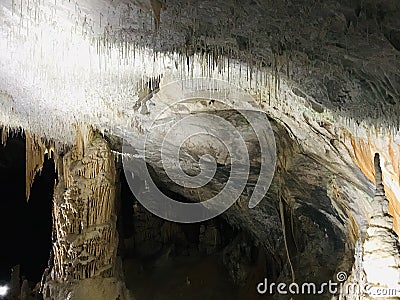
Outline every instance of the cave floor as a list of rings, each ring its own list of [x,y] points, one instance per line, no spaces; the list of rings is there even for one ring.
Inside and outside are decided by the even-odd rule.
[[[131,290],[136,300],[165,300],[210,299],[268,299],[268,297],[256,295],[256,282],[249,284],[244,287],[238,287],[230,280],[229,276],[222,263],[221,257],[222,253],[218,253],[208,256],[198,253],[193,253],[189,256],[182,256],[172,257],[168,259],[157,259],[152,262],[135,258],[126,260],[124,262],[125,275],[127,287]]]

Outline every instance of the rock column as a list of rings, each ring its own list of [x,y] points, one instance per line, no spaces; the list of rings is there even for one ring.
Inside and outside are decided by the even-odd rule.
[[[374,158],[375,170],[376,190],[372,205],[373,212],[368,226],[366,240],[364,241],[363,258],[363,265],[366,276],[366,280],[372,287],[384,287],[398,290],[398,295],[400,299],[400,247],[398,237],[393,228],[393,219],[388,210],[389,201],[386,199],[384,187],[382,181],[382,171],[381,171],[379,155],[377,153]]]
[[[43,292],[45,299],[130,299],[128,292],[121,280],[123,276],[117,256],[118,235],[116,227],[115,196],[115,177],[116,173],[113,156],[106,141],[99,136],[91,133],[84,138],[78,130],[78,139],[75,147],[60,160],[58,168],[59,174],[59,181],[55,190],[53,214],[53,231],[54,239],[52,268],[45,280]]]

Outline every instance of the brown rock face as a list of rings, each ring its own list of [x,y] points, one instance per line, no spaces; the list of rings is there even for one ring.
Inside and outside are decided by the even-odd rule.
[[[55,192],[53,215],[54,222],[53,267],[45,285],[44,295],[46,299],[115,299],[119,296],[129,300],[129,295],[120,281],[117,256],[118,235],[116,228],[115,197],[115,167],[113,157],[107,144],[101,137],[88,134],[84,143],[77,142],[77,146],[65,155],[59,168],[61,176]],[[88,290],[92,290],[89,294]]]
[[[393,217],[393,228],[396,233],[400,235],[400,202],[395,190],[398,186],[400,177],[400,146],[393,142],[393,137],[390,135],[382,141],[377,140],[377,138],[369,135],[367,140],[351,137],[351,143],[356,161],[359,167],[369,180],[370,179],[373,183],[376,178],[374,166],[374,161],[371,159],[374,152],[379,152],[386,165],[386,173],[383,174],[384,179],[386,179],[385,183],[381,182],[384,186],[384,190],[386,197],[389,202],[388,211]]]

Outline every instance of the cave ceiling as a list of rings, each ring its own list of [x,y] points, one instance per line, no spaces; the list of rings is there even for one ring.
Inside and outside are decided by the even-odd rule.
[[[267,97],[281,97],[273,88],[284,89],[287,98],[302,98],[317,112],[327,109],[337,116],[397,129],[399,121],[400,67],[400,3],[394,0],[376,1],[168,1],[151,0],[125,1],[90,0],[82,1],[20,1],[4,0],[0,5],[0,38],[2,113],[1,120],[3,124],[23,127],[50,137],[67,140],[73,123],[85,122],[104,130],[126,126],[126,118],[134,118],[139,87],[150,78],[161,76],[170,80],[179,79],[183,76],[217,76],[257,92],[263,88],[256,79],[259,73],[266,78],[262,83],[269,86]],[[205,57],[211,56],[206,62],[200,60]]]

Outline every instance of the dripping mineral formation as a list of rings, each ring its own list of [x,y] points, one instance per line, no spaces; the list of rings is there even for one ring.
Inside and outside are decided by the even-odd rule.
[[[258,299],[256,283],[267,277],[269,282],[326,282],[345,272],[350,276],[343,286],[399,289],[400,173],[400,2],[395,0],[270,1],[86,0],[57,1],[43,0],[2,0],[0,4],[0,171],[2,187],[12,187],[24,179],[23,204],[17,204],[18,190],[1,200],[4,207],[16,206],[14,215],[5,208],[4,226],[8,229],[15,219],[36,205],[35,186],[48,171],[47,162],[54,161],[57,180],[51,182],[52,206],[51,253],[47,267],[39,284],[27,276],[26,248],[20,249],[5,237],[4,244],[15,250],[15,258],[4,264],[12,278],[0,278],[0,286],[9,286],[9,296],[15,299],[37,295],[46,299],[219,299]],[[123,171],[123,161],[141,158],[156,186],[169,197],[186,204],[202,202],[215,196],[224,188],[231,174],[232,160],[231,147],[241,162],[248,156],[248,171],[237,176],[246,180],[245,187],[234,205],[214,219],[197,224],[177,224],[155,217],[146,210],[130,191],[128,183],[133,180],[142,194],[148,190],[149,180],[137,175],[144,170]],[[257,207],[249,208],[249,202],[262,172],[263,150],[257,131],[242,113],[250,110],[268,117],[276,145],[276,162],[272,184]],[[190,124],[183,129],[175,125],[186,116],[221,118],[232,124],[246,147],[239,147],[235,140],[225,144],[210,134],[214,125],[206,121]],[[169,171],[178,169],[191,177],[201,175],[204,167],[214,168],[214,175],[207,184],[195,189],[187,183],[177,184]],[[211,88],[201,95],[202,87],[188,87],[183,83],[200,77],[211,83],[221,80],[249,95],[252,101],[234,97],[231,89]],[[317,295],[323,299],[375,299],[364,290],[359,294],[344,293]],[[171,146],[179,146],[179,160],[171,163]],[[218,132],[225,138],[233,134],[227,127]],[[182,132],[188,132],[191,137],[179,144]],[[131,152],[123,151],[126,140],[130,142]],[[145,150],[137,146],[143,139],[147,142]],[[275,299],[291,299],[283,295],[274,294]],[[400,298],[400,291],[385,298]],[[25,165],[24,172],[17,171],[20,164]],[[171,82],[181,88],[170,90]],[[161,139],[165,152],[158,148]],[[175,137],[164,141],[166,135]]]

